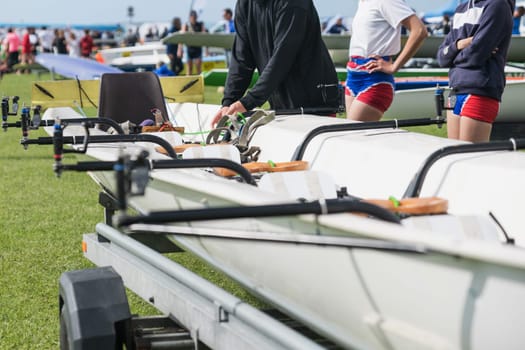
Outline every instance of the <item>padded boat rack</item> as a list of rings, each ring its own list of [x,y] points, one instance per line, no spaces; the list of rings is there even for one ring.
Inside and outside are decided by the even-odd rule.
[[[515,151],[525,149],[525,138],[521,139],[510,139],[507,141],[496,141],[470,144],[466,144],[444,147],[434,152],[426,159],[421,167],[415,175],[404,194],[403,198],[419,197],[423,185],[430,168],[439,160],[450,155],[497,151]]]
[[[324,125],[316,128],[310,131],[302,142],[298,147],[293,155],[292,160],[302,160],[308,146],[313,139],[318,136],[323,134],[348,131],[353,131],[377,129],[391,129],[389,128],[397,129],[401,127],[423,126],[436,124],[436,125],[440,126],[446,122],[446,120],[441,118],[436,118],[432,119],[428,118],[420,118],[418,119],[396,120],[380,121],[374,122],[352,123],[329,125]]]

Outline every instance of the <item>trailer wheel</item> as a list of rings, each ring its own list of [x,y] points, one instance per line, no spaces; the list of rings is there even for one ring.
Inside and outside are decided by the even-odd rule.
[[[122,349],[123,342],[126,338],[124,324],[131,319],[131,315],[124,286],[121,277],[110,267],[67,272],[61,275],[59,285],[60,350],[75,350]]]

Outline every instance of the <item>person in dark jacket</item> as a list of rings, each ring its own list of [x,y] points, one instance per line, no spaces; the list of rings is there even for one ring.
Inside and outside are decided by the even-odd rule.
[[[449,106],[454,108],[453,113],[449,112],[447,116],[448,138],[477,142],[489,141],[493,123],[499,111],[499,106],[505,85],[505,75],[504,70],[512,32],[513,23],[512,16],[515,5],[515,0],[470,0],[457,7],[454,17],[452,30],[446,37],[438,51],[438,61],[441,67],[449,67],[449,84],[452,90],[449,100]]]
[[[338,109],[338,81],[335,68],[321,36],[319,17],[311,0],[239,0],[236,5],[235,14],[235,24],[236,32],[221,111],[216,114],[212,123],[214,126],[223,115],[232,115],[259,107],[268,100],[272,109],[291,109],[305,107],[333,107],[333,113]],[[255,69],[259,70],[259,78],[256,84],[246,93]]]
[[[184,69],[184,65],[181,56],[180,58],[178,53],[179,49],[179,44],[166,44],[166,52],[170,60],[170,69],[175,75],[179,75],[182,70]],[[172,25],[169,31],[170,34],[176,33],[182,30],[182,26],[181,21],[179,17],[175,17],[172,21]]]

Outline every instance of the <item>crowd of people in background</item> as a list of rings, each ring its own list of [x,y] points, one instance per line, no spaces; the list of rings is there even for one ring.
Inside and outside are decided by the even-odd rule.
[[[124,33],[120,27],[118,31],[76,30],[68,28],[28,27],[24,28],[18,27],[0,28],[0,72],[15,72],[22,73],[29,72],[36,56],[40,53],[51,53],[68,55],[72,57],[95,58],[96,51],[101,48],[116,47],[131,47],[150,42],[158,42],[174,32],[209,32],[203,22],[198,20],[198,13],[192,10],[187,21],[182,21],[178,16],[172,20],[171,27],[159,27],[155,25],[151,25],[144,34],[139,32],[140,26],[131,27]],[[166,49],[170,62],[167,66],[159,62],[157,73],[163,75],[179,75],[184,67],[182,62],[184,54],[190,66],[188,73],[199,74],[202,69],[202,56],[208,52],[206,48],[168,44]],[[223,12],[223,20],[220,27],[214,31],[234,33],[233,11],[227,7]]]
[[[81,31],[66,29],[51,29],[44,26],[38,29],[34,27],[20,28],[16,28],[10,27],[5,29],[5,35],[0,28],[0,73],[13,72],[24,73],[29,72],[32,64],[35,63],[35,57],[40,53],[47,53],[66,54],[72,57],[78,57],[91,58],[95,49],[95,39],[111,39],[115,37],[115,34],[111,32],[100,32],[87,30]]]

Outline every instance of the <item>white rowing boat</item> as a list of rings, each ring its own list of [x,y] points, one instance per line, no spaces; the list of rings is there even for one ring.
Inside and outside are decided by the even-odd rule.
[[[348,214],[338,214],[318,217],[310,215],[279,218],[211,221],[156,226],[172,239],[228,274],[270,303],[289,313],[344,347],[380,349],[492,349],[496,348],[521,349],[525,342],[520,326],[525,320],[525,256],[521,247],[525,241],[521,209],[513,200],[525,195],[521,182],[525,174],[525,154],[518,152],[489,152],[455,156],[440,160],[430,171],[421,194],[448,198],[450,215],[426,216],[406,219],[401,226]],[[425,158],[436,150],[459,142],[398,130],[369,130],[321,135],[313,140],[304,153],[311,170],[327,173],[338,186],[346,186],[351,194],[368,198],[400,197]],[[208,171],[189,170],[155,170],[145,196],[131,198],[129,203],[143,213],[157,210],[279,203],[294,201],[298,196],[283,193],[282,189],[294,190],[286,182],[301,182],[304,178],[285,175],[271,180],[282,183],[262,189],[220,177]],[[345,123],[337,119],[304,115],[281,117],[257,130],[250,144],[261,147],[261,160],[289,161],[310,130],[321,125]],[[203,130],[215,107],[202,105],[197,119],[194,105],[171,105],[177,122],[194,131]],[[369,249],[323,244],[321,240],[333,237],[346,238],[357,237],[403,244],[412,249],[395,251]],[[132,153],[145,146],[156,160],[165,157],[146,144],[126,144],[100,144],[88,147],[87,156],[102,160],[115,160],[122,148]],[[96,172],[91,175],[105,189],[115,192],[114,176],[109,172]],[[506,244],[503,234],[487,216],[492,211],[519,245]],[[256,238],[269,236],[296,237],[292,244]],[[317,244],[303,245],[298,241],[306,235],[320,239]],[[67,117],[65,110],[48,110],[47,117]],[[80,134],[84,131],[69,126],[65,132]],[[163,136],[176,143],[176,136],[164,132]]]
[[[131,72],[143,70],[154,70],[159,62],[169,64],[170,60],[166,52],[166,45],[159,42],[150,42],[143,45],[138,45],[130,47],[124,47],[103,49],[98,51],[99,60],[103,63],[122,70]],[[223,52],[213,52],[208,55],[203,57],[203,62],[209,62],[208,66],[214,68],[214,63],[225,62],[226,58]]]

